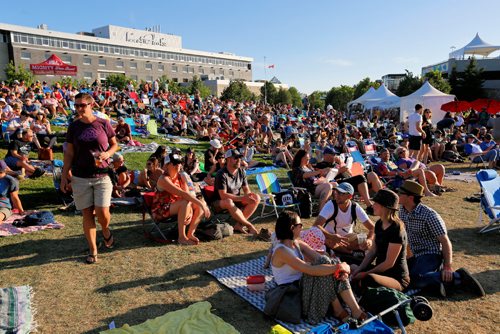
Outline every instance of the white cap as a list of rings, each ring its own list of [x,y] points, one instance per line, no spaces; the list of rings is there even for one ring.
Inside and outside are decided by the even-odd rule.
[[[218,149],[222,147],[222,144],[219,139],[213,139],[210,141],[210,145],[213,146],[213,147]]]

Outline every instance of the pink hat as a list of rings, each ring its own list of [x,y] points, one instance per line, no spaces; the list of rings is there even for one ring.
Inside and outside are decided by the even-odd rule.
[[[311,227],[310,229],[301,231],[301,239],[306,243],[313,249],[316,251],[320,252],[324,252],[326,251],[325,242],[325,237],[323,233],[319,228],[315,227]]]

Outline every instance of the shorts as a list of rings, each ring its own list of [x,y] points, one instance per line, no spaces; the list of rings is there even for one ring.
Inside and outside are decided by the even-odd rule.
[[[81,178],[73,176],[71,184],[73,192],[73,196],[77,210],[82,210],[93,206],[100,207],[109,207],[111,203],[111,198],[113,187],[110,177],[106,175],[107,176],[96,178]]]
[[[17,158],[13,156],[7,156],[9,157],[5,157],[4,160],[8,167],[12,170],[16,171],[21,169],[21,167],[18,167],[17,164],[20,159]]]
[[[2,220],[4,221],[7,220],[11,215],[12,217],[12,213],[11,209],[5,207],[1,207],[3,208],[0,208],[0,214],[2,214],[6,217]]]
[[[422,141],[422,137],[420,136],[409,136],[409,150],[414,150],[416,151],[420,150]]]

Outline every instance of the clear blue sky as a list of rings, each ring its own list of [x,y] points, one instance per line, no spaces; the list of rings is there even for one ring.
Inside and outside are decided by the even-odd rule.
[[[446,60],[451,46],[459,48],[471,41],[477,31],[485,41],[500,46],[500,29],[497,24],[500,11],[500,1],[433,0],[407,1],[403,0],[365,1],[346,1],[324,0],[319,1],[271,0],[240,1],[236,0],[186,1],[62,1],[50,2],[9,0],[0,13],[0,22],[34,27],[42,22],[48,24],[50,30],[67,32],[90,31],[94,28],[110,24],[142,29],[148,26],[160,24],[162,31],[182,36],[184,48],[208,51],[225,51],[254,58],[253,80],[264,79],[264,55],[268,64],[275,64],[275,68],[267,71],[267,79],[275,75],[283,82],[296,87],[302,92],[309,93],[315,90],[326,90],[342,84],[353,85],[368,75],[373,81],[388,73],[404,73],[405,68],[420,75],[421,67]]]

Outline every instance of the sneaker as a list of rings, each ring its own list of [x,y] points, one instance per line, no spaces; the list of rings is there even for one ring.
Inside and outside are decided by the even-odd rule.
[[[464,268],[459,269],[455,271],[460,275],[461,281],[461,286],[475,293],[481,297],[483,297],[486,295],[484,290],[479,281],[475,278],[472,275],[468,270]]]
[[[271,241],[271,234],[267,228],[262,228],[258,234],[256,235],[257,239],[268,242]]]
[[[37,167],[31,176],[31,178],[36,178],[40,177],[45,174],[45,170],[38,168]]]
[[[445,298],[447,297],[446,288],[445,290],[445,285],[441,282],[439,285],[439,287],[438,292],[441,297]]]

